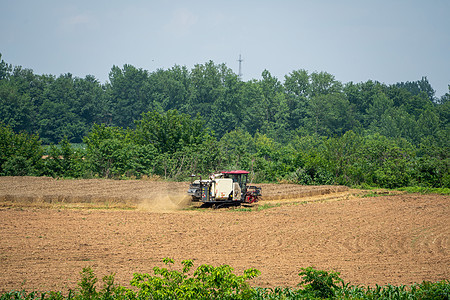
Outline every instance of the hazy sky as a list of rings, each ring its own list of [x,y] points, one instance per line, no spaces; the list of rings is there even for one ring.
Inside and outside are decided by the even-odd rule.
[[[363,82],[370,79],[390,84],[403,81],[415,81],[426,75],[438,97],[447,92],[450,81],[450,0],[327,0],[306,1],[300,0],[204,1],[196,0],[177,1],[51,0],[0,0],[0,52],[4,60],[11,64],[33,69],[35,73],[58,75],[69,72],[79,77],[93,75],[103,83],[108,80],[108,75],[113,65],[121,66],[128,64],[151,71],[161,68],[167,69],[176,65],[185,65],[190,69],[196,64],[202,64],[210,60],[217,64],[224,63],[237,74],[239,53],[244,60],[242,64],[243,80],[260,79],[264,68],[283,82],[285,76],[294,70],[325,71],[332,74],[341,82]]]

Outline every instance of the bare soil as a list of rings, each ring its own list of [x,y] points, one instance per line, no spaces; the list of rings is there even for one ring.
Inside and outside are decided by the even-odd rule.
[[[239,275],[247,268],[255,267],[263,273],[250,283],[255,286],[271,287],[280,286],[295,286],[300,280],[298,273],[301,267],[314,266],[319,269],[339,271],[346,282],[365,285],[386,284],[409,284],[417,282],[450,279],[450,197],[440,195],[388,194],[377,197],[358,197],[361,192],[334,186],[309,187],[294,185],[262,184],[264,199],[253,208],[215,210],[192,208],[185,194],[189,183],[172,183],[152,181],[74,180],[27,177],[0,177],[0,292],[21,289],[42,291],[75,289],[82,267],[91,266],[100,278],[115,272],[118,284],[127,285],[135,272],[152,273],[153,266],[161,266],[163,257],[174,258],[178,263],[184,259],[193,259],[195,264],[231,265]]]

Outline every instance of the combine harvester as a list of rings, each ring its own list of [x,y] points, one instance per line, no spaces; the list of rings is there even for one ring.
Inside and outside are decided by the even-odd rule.
[[[233,171],[226,171],[216,174],[210,176],[208,180],[202,180],[201,176],[190,184],[188,194],[192,197],[192,201],[198,201],[203,202],[203,206],[218,208],[226,206],[238,206],[244,203],[248,203],[249,204],[258,201],[261,196],[261,188],[254,186],[247,186],[248,176],[249,172],[242,170],[237,170]],[[192,175],[190,177],[196,177],[198,176]]]

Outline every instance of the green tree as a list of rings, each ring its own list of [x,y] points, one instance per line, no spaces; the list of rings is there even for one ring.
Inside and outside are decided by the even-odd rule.
[[[170,110],[162,114],[156,111],[149,112],[142,114],[142,118],[136,122],[136,142],[143,145],[149,144],[154,146],[159,153],[173,153],[179,150],[185,146],[200,144],[204,141],[211,138],[209,132],[204,126],[205,123],[199,115],[196,118],[192,119],[189,115],[180,113],[176,110]]]
[[[174,109],[189,113],[188,109],[186,107],[189,96],[191,82],[189,70],[184,65],[183,67],[177,65],[167,70],[159,69],[154,72],[149,74],[150,97],[151,97],[149,105],[146,111],[153,110],[157,110],[160,112],[166,111]]]
[[[48,76],[40,76],[34,75],[32,70],[23,68],[19,66],[12,68],[12,66],[6,64],[5,76],[0,81],[0,118],[4,123],[9,125],[15,132],[25,131],[29,133],[35,133],[38,128],[38,122],[39,116],[37,112],[41,101],[45,82]]]
[[[340,137],[331,138],[325,141],[324,158],[329,162],[328,167],[329,171],[334,175],[334,183],[346,185],[350,185],[361,184],[364,180],[364,175],[360,165],[358,164],[359,158],[359,152],[363,143],[363,138],[352,131],[349,131]]]
[[[110,83],[107,87],[107,91],[110,105],[113,124],[124,128],[129,127],[134,127],[134,121],[138,120],[143,112],[146,112],[153,109],[153,103],[150,103],[151,97],[150,98],[151,88],[149,81],[149,74],[147,70],[139,69],[131,65],[125,64],[121,70],[118,66],[113,66],[109,74]]]
[[[255,155],[256,149],[253,137],[247,132],[241,129],[236,129],[238,130],[231,131],[225,134],[219,141],[221,165],[226,169],[250,169],[251,165],[252,157]]]
[[[364,119],[364,123],[368,125],[369,128],[376,128],[380,126],[379,122],[381,118],[385,112],[393,107],[393,101],[386,96],[383,92],[378,92],[371,97],[373,97],[371,102],[366,110],[365,118]]]
[[[305,125],[305,120],[307,116],[307,98],[309,94],[310,85],[310,81],[308,73],[306,70],[297,70],[299,71],[294,71],[289,74],[285,76],[284,89],[285,87],[287,105],[289,114],[287,118],[290,130],[294,130],[300,127]]]
[[[278,107],[281,97],[278,97],[278,95],[283,93],[283,87],[281,83],[277,78],[272,76],[268,70],[264,70],[262,73],[262,78],[259,82],[263,96],[262,101],[259,105],[261,106],[264,113],[264,118],[265,124],[276,122],[276,115],[279,107]]]
[[[263,91],[260,84],[255,80],[243,83],[241,91],[242,103],[242,112],[241,114],[242,124],[238,127],[244,129],[252,135],[261,130],[266,121],[266,113],[263,106],[259,104],[262,103],[264,98]]]
[[[73,104],[73,111],[80,119],[84,126],[84,136],[94,123],[108,123],[107,115],[109,114],[110,108],[107,102],[106,96],[102,87],[98,80],[93,75],[88,75],[84,78],[75,78],[73,83],[74,87],[76,101]]]
[[[90,127],[82,117],[82,109],[79,105],[83,105],[83,102],[78,96],[75,82],[80,80],[75,78],[69,73],[58,76],[60,77],[46,86],[43,95],[43,101],[39,108],[39,132],[42,139],[45,144],[56,143],[66,137],[72,142],[80,143]]]
[[[436,101],[435,96],[435,91],[432,87],[427,78],[428,77],[423,77],[419,80],[411,82],[407,81],[408,82],[401,82],[394,85],[398,87],[402,88],[414,95],[418,95],[422,93],[424,93],[430,102],[434,102]]]
[[[426,109],[419,117],[417,121],[418,130],[420,133],[421,138],[422,137],[429,136],[435,137],[439,129],[440,124],[438,115],[431,109]]]
[[[308,121],[307,125],[311,133],[327,136],[342,135],[347,131],[355,128],[357,123],[354,117],[352,107],[344,94],[340,93],[334,94],[326,94],[312,97],[309,101],[308,108]]]
[[[358,122],[365,128],[367,129],[374,120],[373,118],[377,116],[384,107],[386,101],[393,102],[386,94],[387,86],[380,83],[369,80],[370,81],[355,84],[352,82],[345,84],[343,90],[347,98],[354,109],[355,117]]]
[[[103,124],[101,125],[94,125],[92,131],[83,139],[86,146],[86,158],[87,168],[93,175],[108,178],[119,178],[123,176],[134,176],[139,177],[144,174],[149,175],[152,171],[154,159],[156,155],[156,151],[153,145],[140,145],[136,143],[133,131],[129,129],[123,129],[119,127],[108,127]]]
[[[44,161],[43,171],[44,175],[55,177],[65,177],[76,178],[83,177],[86,173],[86,165],[84,160],[85,156],[85,149],[80,147],[76,147],[69,143],[68,139],[64,138],[58,145],[50,145],[49,149]]]
[[[405,138],[412,142],[416,142],[420,139],[417,123],[414,118],[406,111],[400,107],[393,107],[386,110],[381,117],[379,123],[379,128],[375,131],[385,136],[393,138]]]
[[[41,147],[41,143],[37,135],[31,135],[27,133],[21,133],[17,134],[10,128],[0,123],[0,175],[14,176],[35,175],[39,175],[42,168],[42,157],[43,151]]]
[[[2,54],[0,52],[0,80],[2,80],[6,79],[10,72],[11,72],[12,68],[12,66],[11,65],[6,63],[2,58]]]
[[[321,95],[333,94],[342,92],[343,87],[341,82],[337,81],[333,75],[326,72],[314,72],[310,75],[309,96],[313,97]]]
[[[5,81],[0,81],[0,118],[4,123],[8,125],[17,132],[24,131],[32,132],[35,127],[35,118],[36,120],[35,108],[29,95],[19,93],[18,89],[9,82]]]
[[[439,116],[439,119],[442,127],[448,126],[450,123],[450,84],[448,87],[449,91],[444,95],[441,97],[440,102],[436,105],[435,109]]]
[[[364,144],[359,148],[357,155],[358,159],[357,163],[362,166],[362,173],[365,174],[364,181],[365,183],[388,188],[392,188],[406,186],[410,183],[412,170],[411,159],[414,155],[413,147],[406,141],[399,139],[393,139],[377,134],[364,137]]]
[[[180,113],[176,110],[170,110],[162,114],[155,111],[142,114],[142,119],[136,122],[136,129],[134,135],[134,140],[137,144],[154,149],[155,156],[153,165],[155,174],[169,178],[181,180],[186,179],[189,174],[213,171],[218,167],[218,160],[219,150],[217,142],[213,138],[210,131],[205,127],[205,123],[199,115],[193,119],[188,115]]]
[[[197,64],[191,71],[191,81],[189,97],[184,110],[192,116],[199,114],[201,114],[207,125],[211,125],[213,121],[213,107],[214,103],[223,101],[225,90],[225,75],[230,71],[224,64],[220,65],[215,65],[213,61],[210,61],[204,64]]]
[[[243,84],[239,79],[237,75],[232,72],[231,69],[223,69],[222,72],[224,88],[223,93],[223,97],[218,97],[212,105],[212,118],[210,122],[211,128],[216,134],[220,138],[226,133],[237,128],[241,124],[244,112],[244,109],[240,91]]]
[[[420,93],[415,95],[404,88],[399,87],[394,85],[388,87],[387,92],[388,97],[392,99],[395,107],[400,107],[409,114],[417,118],[418,118],[423,111],[433,106],[433,102],[429,99],[426,93]]]

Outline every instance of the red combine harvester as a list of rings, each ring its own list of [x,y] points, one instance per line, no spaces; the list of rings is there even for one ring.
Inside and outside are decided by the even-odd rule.
[[[189,187],[188,194],[192,196],[192,201],[201,201],[206,206],[213,206],[217,208],[224,206],[240,205],[243,203],[252,203],[257,201],[261,196],[261,188],[254,186],[247,186],[248,176],[249,172],[242,170],[236,170],[234,171],[225,171],[210,176],[208,180],[203,180],[201,178],[192,182]],[[191,175],[191,177],[196,177],[195,175]]]

